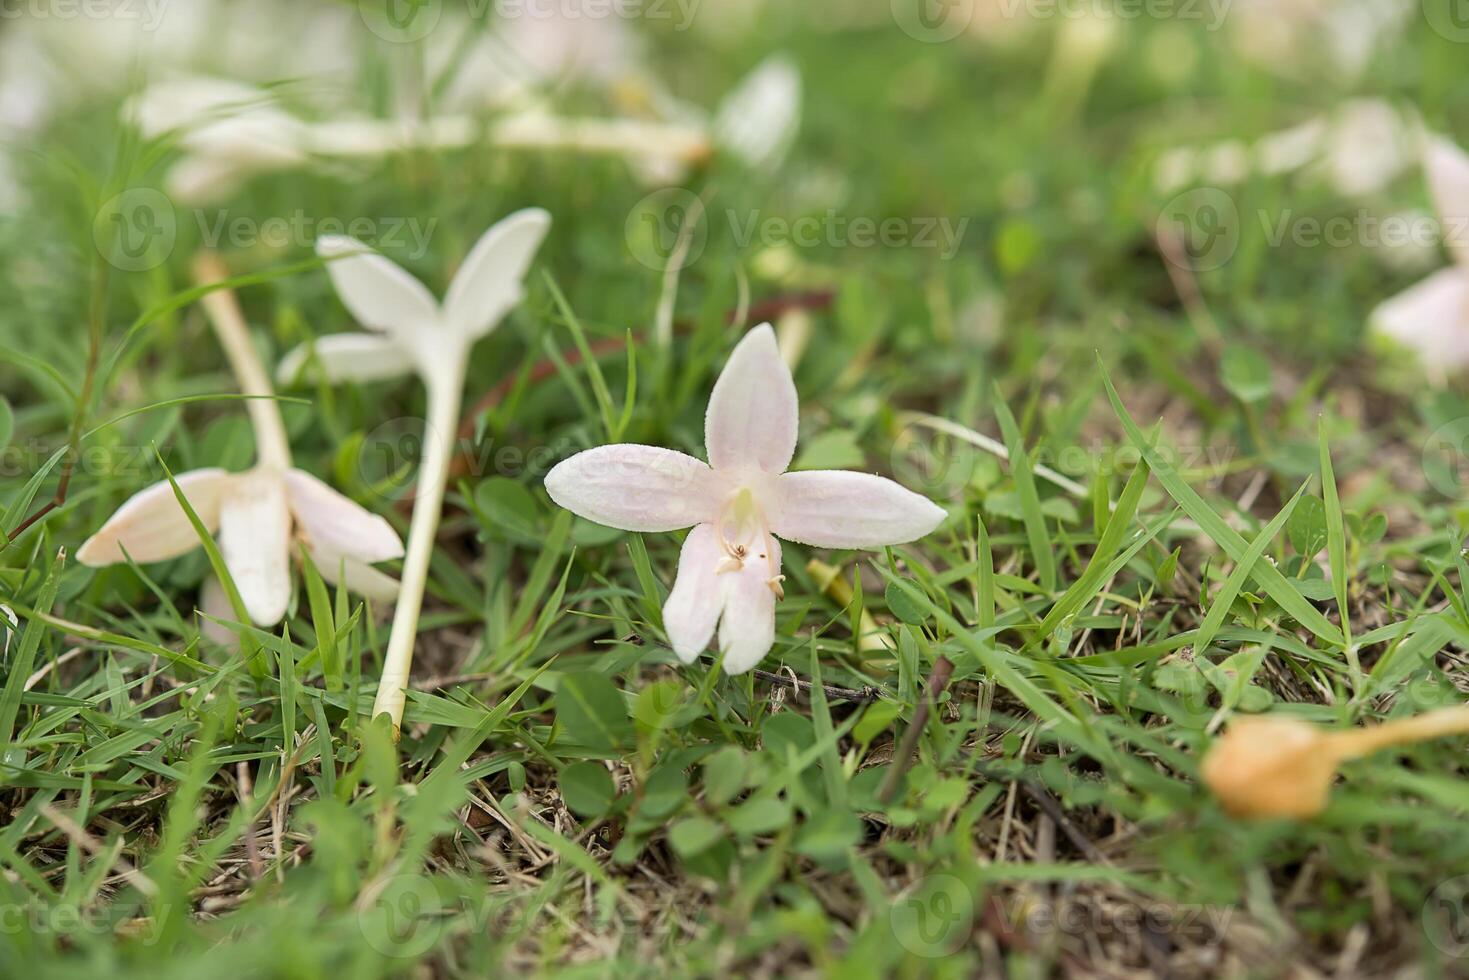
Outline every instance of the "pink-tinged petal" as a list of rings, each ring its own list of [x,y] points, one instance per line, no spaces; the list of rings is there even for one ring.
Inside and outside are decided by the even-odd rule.
[[[381,603],[394,603],[399,595],[400,584],[397,580],[365,563],[327,550],[309,547],[312,560],[324,580],[331,585],[344,585],[348,591]]]
[[[328,260],[326,267],[341,301],[358,322],[369,328],[389,333],[406,341],[405,348],[411,348],[423,330],[436,326],[440,320],[438,304],[422,283],[393,262],[378,254],[356,239],[345,236],[325,236],[317,241],[317,254]]]
[[[279,476],[264,472],[255,472],[236,478],[220,503],[219,547],[225,564],[252,621],[259,627],[273,627],[284,617],[291,594],[289,563],[291,518],[284,483]]]
[[[775,482],[774,499],[766,506],[770,530],[783,539],[823,548],[873,548],[909,542],[926,536],[943,522],[947,512],[931,501],[886,478],[864,473],[841,471],[812,471],[783,474]]]
[[[692,663],[709,644],[713,636],[723,605],[722,587],[717,572],[722,554],[716,533],[711,525],[701,523],[688,534],[681,551],[675,583],[663,610],[664,626],[674,652],[685,663]]]
[[[763,544],[755,544],[740,570],[721,573],[724,598],[723,611],[719,627],[719,647],[724,656],[723,667],[727,674],[741,674],[755,667],[770,650],[774,642],[776,593],[771,580],[779,574],[781,557],[779,543],[765,535]]]
[[[369,564],[404,557],[404,548],[401,539],[388,521],[372,513],[312,475],[299,469],[291,469],[284,478],[290,508],[295,518],[299,534],[313,547]]]
[[[368,382],[389,379],[412,373],[414,369],[414,361],[392,337],[368,333],[344,333],[325,336],[295,348],[284,356],[277,369],[277,380],[284,385],[295,383],[309,368],[313,376],[331,384],[347,381]]]
[[[1456,266],[1442,270],[1380,305],[1371,315],[1371,323],[1377,331],[1394,339],[1414,351],[1428,370],[1438,375],[1469,365],[1469,270]]]
[[[548,212],[537,207],[514,212],[497,223],[484,234],[466,257],[451,283],[443,305],[445,323],[464,336],[477,338],[489,333],[522,298],[522,281],[537,250],[550,228],[551,218]]]
[[[77,552],[78,561],[94,568],[126,561],[124,551],[140,564],[164,561],[184,554],[201,545],[197,533],[177,499],[169,482],[165,480],[141,491],[128,500]],[[211,468],[187,472],[174,477],[179,488],[206,528],[212,533],[218,526],[221,494],[234,478],[227,470]]]
[[[719,482],[709,465],[688,455],[668,449],[632,444],[620,444],[589,449],[562,461],[547,474],[544,482],[549,495],[558,505],[588,520],[623,530],[645,532],[670,531],[715,520],[720,504]]]
[[[716,469],[756,468],[772,473],[782,473],[790,463],[796,447],[798,422],[798,400],[793,378],[781,356],[774,332],[768,323],[752,328],[734,349],[712,392],[706,415],[706,446],[710,464]]]
[[[1425,167],[1429,185],[1442,226],[1442,236],[1446,246],[1462,266],[1469,268],[1469,154],[1445,138],[1432,138],[1425,151]]]
[[[200,631],[208,639],[222,646],[233,649],[238,646],[238,636],[226,623],[235,622],[235,613],[222,583],[211,574],[206,580],[202,588],[200,600],[200,611],[204,614],[200,622]]]
[[[749,74],[721,104],[712,125],[717,143],[753,169],[770,169],[779,165],[787,154],[799,128],[802,79],[794,63],[785,55],[775,55],[768,58]]]

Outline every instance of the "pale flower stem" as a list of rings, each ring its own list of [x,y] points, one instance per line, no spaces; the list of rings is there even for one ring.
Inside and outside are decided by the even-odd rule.
[[[231,365],[242,394],[249,396],[246,405],[253,428],[259,466],[281,472],[292,467],[292,458],[284,424],[271,382],[249,335],[247,324],[233,291],[221,288],[205,294],[201,303]],[[195,277],[200,285],[209,285],[228,279],[228,271],[216,254],[207,251],[198,253],[193,263]]]
[[[461,405],[466,356],[455,357],[453,370],[430,373],[426,379],[429,405],[424,435],[424,450],[397,603],[381,677],[371,716],[389,715],[395,739],[401,727],[420,614],[449,475]]]
[[[374,157],[397,149],[456,149],[475,144],[483,137],[493,145],[509,148],[565,150],[636,157],[663,157],[694,163],[707,157],[712,150],[709,135],[700,127],[628,119],[563,118],[529,110],[485,124],[464,116],[444,116],[421,121],[360,120],[317,124],[309,129],[305,149],[318,155],[344,157]]]
[[[1448,735],[1469,733],[1469,706],[1455,706],[1432,711],[1417,717],[1387,722],[1373,727],[1330,734],[1335,749],[1343,759],[1357,758],[1387,747],[1414,743]]]

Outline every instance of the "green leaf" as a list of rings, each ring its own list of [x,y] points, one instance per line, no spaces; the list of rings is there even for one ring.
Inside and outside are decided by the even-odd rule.
[[[1018,425],[997,388],[994,395],[994,407],[1008,450],[1010,466],[1020,503],[1033,562],[1037,569],[1042,587],[1048,592],[1054,591],[1056,584],[1056,566],[1045,518],[1032,474],[1028,455]]]
[[[902,590],[896,587],[895,583],[889,583],[885,590],[885,598],[890,612],[900,620],[909,625],[920,626],[926,622],[927,618],[922,609],[915,604]]]
[[[35,609],[36,615],[29,616],[18,648],[9,662],[6,683],[0,698],[0,746],[9,746],[20,707],[23,685],[32,670],[42,635],[46,627],[41,617],[48,616],[57,595],[64,558],[59,556],[53,563],[42,585]]]
[[[688,797],[687,778],[681,767],[672,763],[665,763],[655,768],[649,775],[643,787],[642,798],[638,811],[640,816],[656,820],[662,819],[679,809]]]
[[[667,730],[675,726],[677,719],[688,700],[689,689],[685,684],[669,679],[664,679],[650,684],[639,693],[634,704],[633,715],[638,729],[643,732],[654,733]]]
[[[1263,355],[1249,347],[1236,344],[1225,350],[1221,363],[1221,380],[1226,389],[1243,403],[1254,403],[1268,398],[1273,390],[1270,361]]]
[[[521,484],[506,477],[493,477],[480,483],[475,492],[475,504],[492,529],[502,529],[530,538],[539,538],[541,521],[540,509],[533,495]]]
[[[14,413],[9,401],[0,395],[0,451],[8,447],[14,432]]]
[[[585,819],[599,819],[609,812],[616,797],[616,789],[610,774],[603,765],[588,760],[567,766],[561,773],[559,783],[562,799],[572,812]]]
[[[673,825],[669,832],[669,841],[674,849],[681,857],[687,858],[702,853],[725,838],[724,828],[718,823],[710,818],[699,816],[685,819]]]
[[[705,801],[713,806],[723,806],[735,797],[744,787],[749,769],[749,761],[743,750],[737,746],[727,745],[704,760],[702,768]]]
[[[772,833],[784,827],[790,822],[791,814],[790,807],[780,799],[772,798],[761,798],[749,801],[727,812],[726,819],[732,829],[743,836],[753,836]]]
[[[1248,547],[1243,537],[1226,523],[1178,474],[1169,461],[1156,452],[1125,408],[1100,358],[1099,369],[1113,408],[1130,439],[1138,449],[1168,493],[1211,539],[1236,561],[1242,560]],[[1303,597],[1299,591],[1269,562],[1256,564],[1253,575],[1260,588],[1300,624],[1325,641],[1337,646],[1343,645],[1344,639],[1341,631]]]
[[[592,748],[610,750],[625,744],[630,738],[633,730],[622,695],[608,677],[590,672],[564,674],[560,679],[556,696],[556,717],[570,740]]]
[[[1328,531],[1325,506],[1322,500],[1312,495],[1306,495],[1300,499],[1287,525],[1287,532],[1293,548],[1302,557],[1309,558],[1318,554],[1327,543]]]
[[[863,823],[858,817],[847,811],[831,808],[819,814],[805,825],[797,836],[795,846],[797,852],[818,861],[828,862],[845,857],[848,850],[863,839]]]
[[[1323,425],[1318,427],[1320,466],[1325,518],[1328,556],[1332,582],[1339,617],[1348,649],[1352,646],[1348,607],[1348,573],[1346,551],[1346,525],[1338,493],[1331,457]]]
[[[1267,548],[1287,522],[1303,497],[1306,487],[1304,483],[1295,495],[1250,544],[1216,596],[1198,630],[1193,646],[1195,653],[1201,655],[1206,652],[1240,590]]]
[[[888,730],[901,713],[901,706],[898,702],[886,700],[869,705],[852,731],[852,738],[864,747],[880,734]]]

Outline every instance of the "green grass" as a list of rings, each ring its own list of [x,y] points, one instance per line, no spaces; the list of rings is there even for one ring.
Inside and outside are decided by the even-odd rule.
[[[782,170],[761,176],[721,156],[683,181],[706,201],[707,240],[679,278],[673,344],[655,340],[663,271],[641,263],[637,205],[651,191],[616,160],[472,149],[262,176],[202,216],[182,207],[168,260],[142,272],[110,268],[93,245],[93,216],[121,188],[158,186],[173,147],[142,145],[116,122],[121,90],[67,107],[16,156],[25,205],[0,219],[0,525],[8,536],[68,482],[64,502],[0,550],[0,600],[18,613],[0,696],[0,975],[184,977],[586,975],[1082,975],[1115,965],[1187,975],[1462,973],[1463,888],[1469,865],[1463,740],[1428,744],[1348,764],[1325,815],[1306,823],[1236,823],[1199,786],[1198,759],[1233,713],[1277,711],[1340,727],[1464,702],[1469,626],[1461,453],[1440,453],[1428,436],[1469,416],[1469,388],[1428,386],[1411,360],[1366,335],[1370,308],[1420,278],[1371,246],[1270,245],[1269,222],[1427,207],[1415,169],[1362,201],[1305,174],[1251,178],[1228,191],[1241,216],[1239,249],[1220,268],[1172,277],[1153,234],[1168,197],[1152,189],[1153,161],[1168,146],[1261,136],[1361,95],[1383,96],[1469,144],[1469,52],[1416,17],[1358,81],[1328,80],[1305,53],[1294,81],[1239,59],[1229,34],[1185,20],[1131,20],[1093,79],[1052,67],[1053,23],[1005,44],[914,41],[876,8],[865,20],[823,4],[778,4],[750,33],[650,30],[655,70],[689,101],[709,106],[768,51],[788,50],[805,77],[804,126]],[[527,204],[555,216],[522,305],[475,353],[466,400],[480,404],[438,540],[401,744],[368,722],[387,620],[307,571],[285,624],[228,651],[202,636],[195,606],[213,555],[91,571],[67,557],[136,489],[198,466],[249,467],[251,432],[189,276],[189,260],[218,216],[433,221],[426,251],[383,249],[440,292],[481,230]],[[660,628],[681,537],[610,532],[557,510],[539,480],[557,459],[616,438],[701,453],[704,401],[739,328],[731,313],[776,302],[782,333],[811,330],[794,375],[802,398],[801,468],[840,466],[885,473],[945,504],[951,517],[930,539],[877,554],[832,554],[787,544],[776,644],[758,677],[678,664]],[[420,387],[410,381],[282,391],[295,461],[405,529]],[[259,347],[272,359],[307,338],[352,328],[307,240],[222,245]],[[829,212],[843,219],[967,222],[952,257],[913,242],[865,247],[839,237],[809,245],[743,233]],[[387,106],[418,63],[378,44],[359,78],[363,105]],[[912,419],[927,412],[1008,446],[1010,461]],[[608,112],[605,95],[568,89],[555,97],[576,112]],[[839,566],[856,599],[818,581],[811,558]],[[921,709],[939,663],[953,671],[933,711]],[[857,642],[863,613],[878,622],[883,642]]]

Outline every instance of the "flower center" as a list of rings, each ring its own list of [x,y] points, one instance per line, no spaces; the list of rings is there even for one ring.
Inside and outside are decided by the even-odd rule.
[[[766,562],[769,573],[766,583],[779,600],[784,598],[783,579],[770,540],[768,525],[750,487],[743,487],[730,497],[717,519],[716,530],[721,548],[724,553],[717,570],[719,574],[742,571],[748,558]]]

